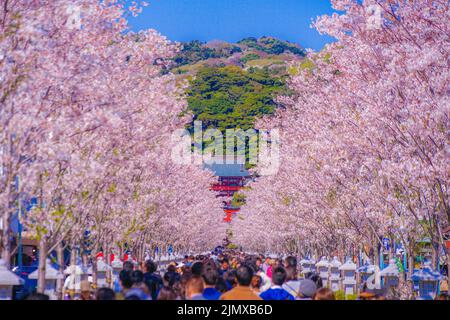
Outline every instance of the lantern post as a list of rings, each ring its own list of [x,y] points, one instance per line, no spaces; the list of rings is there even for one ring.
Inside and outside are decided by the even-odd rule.
[[[397,287],[399,283],[399,272],[397,264],[394,258],[389,261],[389,265],[380,272],[380,276],[381,276],[384,287],[388,289],[390,288]]]
[[[13,286],[18,285],[24,284],[24,280],[22,279],[14,273],[7,269],[5,261],[2,259],[0,259],[0,300],[12,300],[13,296]]]
[[[432,269],[431,262],[427,260],[424,264],[422,268],[414,273],[412,277],[413,282],[418,283],[418,287],[415,288],[416,292],[418,288],[418,300],[434,300],[438,293],[439,285],[440,281],[444,279],[439,272]]]
[[[356,280],[355,278],[357,266],[349,258],[345,264],[344,264],[338,269],[342,271],[343,280],[342,283],[344,290],[345,295],[351,295],[355,294]]]
[[[51,263],[49,258],[46,259],[45,280],[45,285],[44,294],[48,295],[51,301],[52,300],[57,300],[56,289],[57,280],[61,279],[65,276],[60,271],[53,267]],[[30,274],[29,274],[28,278],[31,279],[38,279],[38,270],[35,270],[35,271]]]
[[[334,292],[338,291],[340,288],[339,284],[340,282],[341,277],[340,276],[340,272],[339,268],[340,268],[342,264],[338,259],[336,255],[331,262],[330,265],[330,289]]]
[[[320,261],[315,264],[316,269],[319,273],[319,275],[322,280],[322,282],[324,287],[328,287],[329,271],[329,263],[325,256],[323,256]]]

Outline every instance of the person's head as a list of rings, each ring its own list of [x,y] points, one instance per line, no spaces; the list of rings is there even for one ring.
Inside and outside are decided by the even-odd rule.
[[[205,260],[203,268],[204,270],[208,268],[218,269],[217,268],[217,266],[213,259],[208,259],[206,260]]]
[[[297,266],[297,261],[296,257],[292,256],[288,256],[284,261],[284,265],[286,269],[287,268],[291,267],[296,268]]]
[[[328,288],[321,288],[317,290],[313,296],[313,300],[335,300],[335,297],[333,291]]]
[[[317,291],[317,287],[314,281],[313,281],[309,279],[305,279],[301,281],[299,287],[299,291],[300,295],[304,298],[312,298],[316,291]]]
[[[131,288],[133,284],[131,276],[131,271],[127,270],[122,270],[119,274],[119,281],[122,288],[123,289],[129,289]]]
[[[253,275],[251,285],[251,287],[255,289],[259,289],[260,288],[262,283],[262,279],[261,277],[257,275]]]
[[[176,274],[177,273],[168,271],[164,274],[163,279],[164,286],[171,287],[174,285],[177,279],[176,276]]]
[[[276,267],[272,272],[272,281],[274,285],[282,286],[281,285],[286,281],[287,273],[286,275],[286,270],[282,267]]]
[[[50,300],[49,296],[45,294],[39,293],[34,293],[32,294],[27,297],[26,296],[26,300]]]
[[[223,259],[221,263],[221,269],[224,270],[228,270],[229,268],[229,263],[228,259]]]
[[[255,263],[258,269],[259,267],[260,269],[261,263],[262,265],[262,261],[261,258],[257,257],[259,258],[256,258]]]
[[[215,289],[220,292],[223,293],[225,293],[227,290],[227,286],[225,280],[221,277],[219,277],[215,286]]]
[[[203,263],[199,261],[198,261],[194,263],[191,268],[191,271],[194,276],[200,276],[202,275],[203,267]]]
[[[191,299],[194,295],[202,294],[204,289],[203,279],[198,276],[194,276],[190,279],[189,279],[186,285],[186,297],[187,299]]]
[[[385,295],[388,293],[389,289],[384,288],[378,289],[372,289],[368,287],[367,282],[364,282],[363,287],[358,297],[359,300],[383,300]]]
[[[236,270],[232,269],[227,271],[224,277],[227,283],[228,282],[233,288],[236,284]]]
[[[210,267],[205,269],[204,268],[202,276],[205,283],[205,286],[214,287],[216,284],[219,277],[219,275],[216,269]]]
[[[157,300],[175,300],[177,299],[177,295],[173,288],[165,286],[161,288],[158,295]]]
[[[255,274],[258,270],[255,263],[253,262],[255,261],[246,261],[242,263],[240,263],[236,266],[234,270],[236,270],[240,268],[240,267],[244,265],[248,267],[252,270],[253,274]]]
[[[182,263],[177,264],[176,267],[176,272],[182,274],[184,272],[185,268],[185,264],[181,262]]]
[[[141,284],[144,280],[144,276],[143,272],[139,270],[136,270],[131,273],[131,278],[133,285],[137,285]]]
[[[296,268],[294,267],[286,267],[285,269],[287,274],[286,281],[297,280],[298,277]]]
[[[176,265],[170,264],[169,266],[168,264],[167,271],[168,272],[176,272]]]
[[[123,270],[132,271],[134,270],[134,266],[132,262],[130,261],[127,261],[123,262]]]
[[[283,267],[283,260],[279,259],[275,259],[274,262],[273,266],[274,268],[279,267]]]
[[[323,287],[322,278],[318,275],[320,274],[314,273],[309,273],[308,275],[307,273],[306,279],[312,280],[315,284],[317,288],[319,288]]]
[[[97,290],[96,295],[96,300],[115,300],[115,292],[110,288],[101,288]]]
[[[153,273],[157,271],[157,267],[156,263],[151,260],[146,260],[144,263],[144,272],[149,273]]]
[[[177,278],[172,287],[177,295],[183,299],[185,298],[186,294],[186,285],[192,276],[192,274],[189,270],[188,272],[184,272],[179,279],[178,281]]]
[[[251,283],[253,275],[253,271],[250,267],[246,265],[243,265],[239,267],[236,272],[236,277],[237,281],[240,286],[249,286]]]

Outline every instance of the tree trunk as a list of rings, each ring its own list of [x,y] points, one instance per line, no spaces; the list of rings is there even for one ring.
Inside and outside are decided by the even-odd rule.
[[[70,278],[71,276],[69,288],[73,290],[73,292],[71,292],[72,298],[76,290],[75,291],[76,277],[76,267],[75,269],[77,255],[77,251],[74,245],[72,245],[71,250],[70,264],[71,268],[71,271]]]
[[[432,266],[433,270],[437,268],[437,262],[439,258],[438,257],[438,253],[436,249],[436,245],[435,242],[432,241],[431,243],[432,255]]]
[[[108,244],[104,244],[106,245],[102,246],[103,248],[103,253],[106,264],[109,265],[111,264],[110,257],[109,248]]]
[[[380,258],[379,251],[376,244],[373,248],[374,259],[373,262],[374,265],[380,266],[380,261],[381,263]]]
[[[414,292],[413,285],[412,277],[414,270],[414,246],[406,247],[405,245],[405,254],[407,254],[407,256],[408,266],[407,264],[408,270],[407,283],[408,289],[411,295],[411,297],[414,296]],[[410,243],[414,244],[414,241],[410,241]]]
[[[450,249],[447,249],[447,282],[449,288],[450,286]]]
[[[47,243],[45,238],[42,238],[39,242],[39,258],[38,271],[37,292],[40,293],[44,293],[45,287],[45,276],[46,270],[47,248]]]
[[[64,261],[64,248],[62,243],[60,242],[57,247],[57,261],[60,274],[63,275],[64,273],[64,266],[65,268]],[[57,280],[57,287],[56,289],[57,299],[63,299],[63,290],[64,278],[62,278]]]
[[[103,252],[105,261],[107,265],[111,266],[111,263],[110,248],[106,241]],[[108,271],[106,275],[106,281],[111,289],[113,280],[112,282],[113,277],[112,275],[112,271]]]
[[[93,289],[96,290],[97,288],[97,260],[95,257],[92,262],[92,281]]]
[[[82,255],[82,266],[86,268],[88,265],[88,254],[85,252],[83,252]]]
[[[414,249],[412,248],[406,252],[408,252],[408,270],[409,278],[411,279],[412,276],[414,271]]]
[[[76,249],[73,245],[71,248],[70,264],[71,265],[75,265],[76,263]]]
[[[8,209],[4,211],[3,219],[2,240],[2,253],[1,257],[4,261],[7,269],[9,269],[10,268],[11,252],[10,233],[11,228],[10,227],[10,221],[11,215],[9,210]]]
[[[139,262],[141,262],[145,260],[145,245],[143,240],[141,240],[140,251]]]

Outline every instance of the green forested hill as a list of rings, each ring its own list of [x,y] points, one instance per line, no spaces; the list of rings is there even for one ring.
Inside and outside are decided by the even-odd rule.
[[[288,64],[302,61],[305,55],[303,49],[298,45],[271,37],[246,38],[236,43],[229,43],[222,41],[213,41],[206,43],[195,41],[183,43],[183,48],[174,59],[171,71],[182,79],[188,79],[189,87],[187,91],[188,109],[193,115],[195,120],[201,120],[205,128],[216,128],[223,130],[230,128],[240,128],[245,130],[253,127],[256,117],[273,113],[276,107],[274,99],[276,96],[286,92],[285,81],[289,73]]]
[[[254,118],[266,114],[270,114],[274,112],[276,106],[274,100],[275,96],[283,92],[285,86],[282,78],[272,76],[267,69],[259,69],[255,68],[248,70],[244,70],[236,66],[227,66],[225,67],[205,67],[199,70],[194,80],[192,80],[189,90],[187,91],[189,108],[194,115],[194,120],[198,120],[202,121],[205,128],[216,128],[223,131],[230,128],[239,128],[246,130],[253,127],[254,123]]]

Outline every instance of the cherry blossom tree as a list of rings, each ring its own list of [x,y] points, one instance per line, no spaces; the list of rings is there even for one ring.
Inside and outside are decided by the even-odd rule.
[[[402,243],[409,255],[411,273],[416,242],[426,237],[432,239],[434,263],[444,244],[441,230],[449,224],[450,211],[448,204],[448,95],[449,9],[447,1],[400,1],[378,0],[359,2],[348,0],[334,0],[333,7],[343,12],[318,18],[314,25],[319,31],[335,37],[337,41],[329,45],[320,53],[310,52],[307,63],[297,67],[298,74],[292,77],[289,86],[296,93],[292,96],[279,98],[287,108],[280,109],[276,117],[262,121],[259,125],[264,128],[277,127],[282,133],[282,168],[276,176],[259,179],[247,196],[246,220],[236,228],[243,243],[251,245],[257,244],[251,237],[262,228],[255,226],[263,223],[268,244],[279,235],[287,240],[296,239],[301,248],[317,245],[322,249],[343,251],[348,254],[367,243],[375,252],[384,235]],[[374,26],[373,12],[380,12],[379,24]]]
[[[137,249],[145,245],[165,243],[202,249],[209,247],[219,241],[219,234],[207,230],[220,221],[221,213],[214,194],[208,190],[213,176],[197,167],[176,165],[171,162],[171,133],[176,129],[184,126],[188,119],[179,115],[186,107],[181,88],[177,85],[173,75],[163,75],[162,70],[178,48],[153,30],[133,33],[127,29],[125,3],[121,1],[71,1],[69,8],[66,1],[4,1],[1,6],[2,37],[0,41],[2,77],[0,119],[1,123],[2,169],[0,193],[1,214],[4,224],[2,256],[8,261],[10,252],[8,230],[19,196],[25,194],[38,196],[39,204],[24,219],[27,230],[39,240],[39,268],[38,291],[44,289],[45,261],[48,253],[65,245],[74,249],[82,244],[85,231],[90,232],[95,249],[109,250],[114,246],[126,243]],[[16,190],[13,183],[18,175],[21,179],[20,190]],[[137,4],[130,7],[133,14],[141,11]]]

